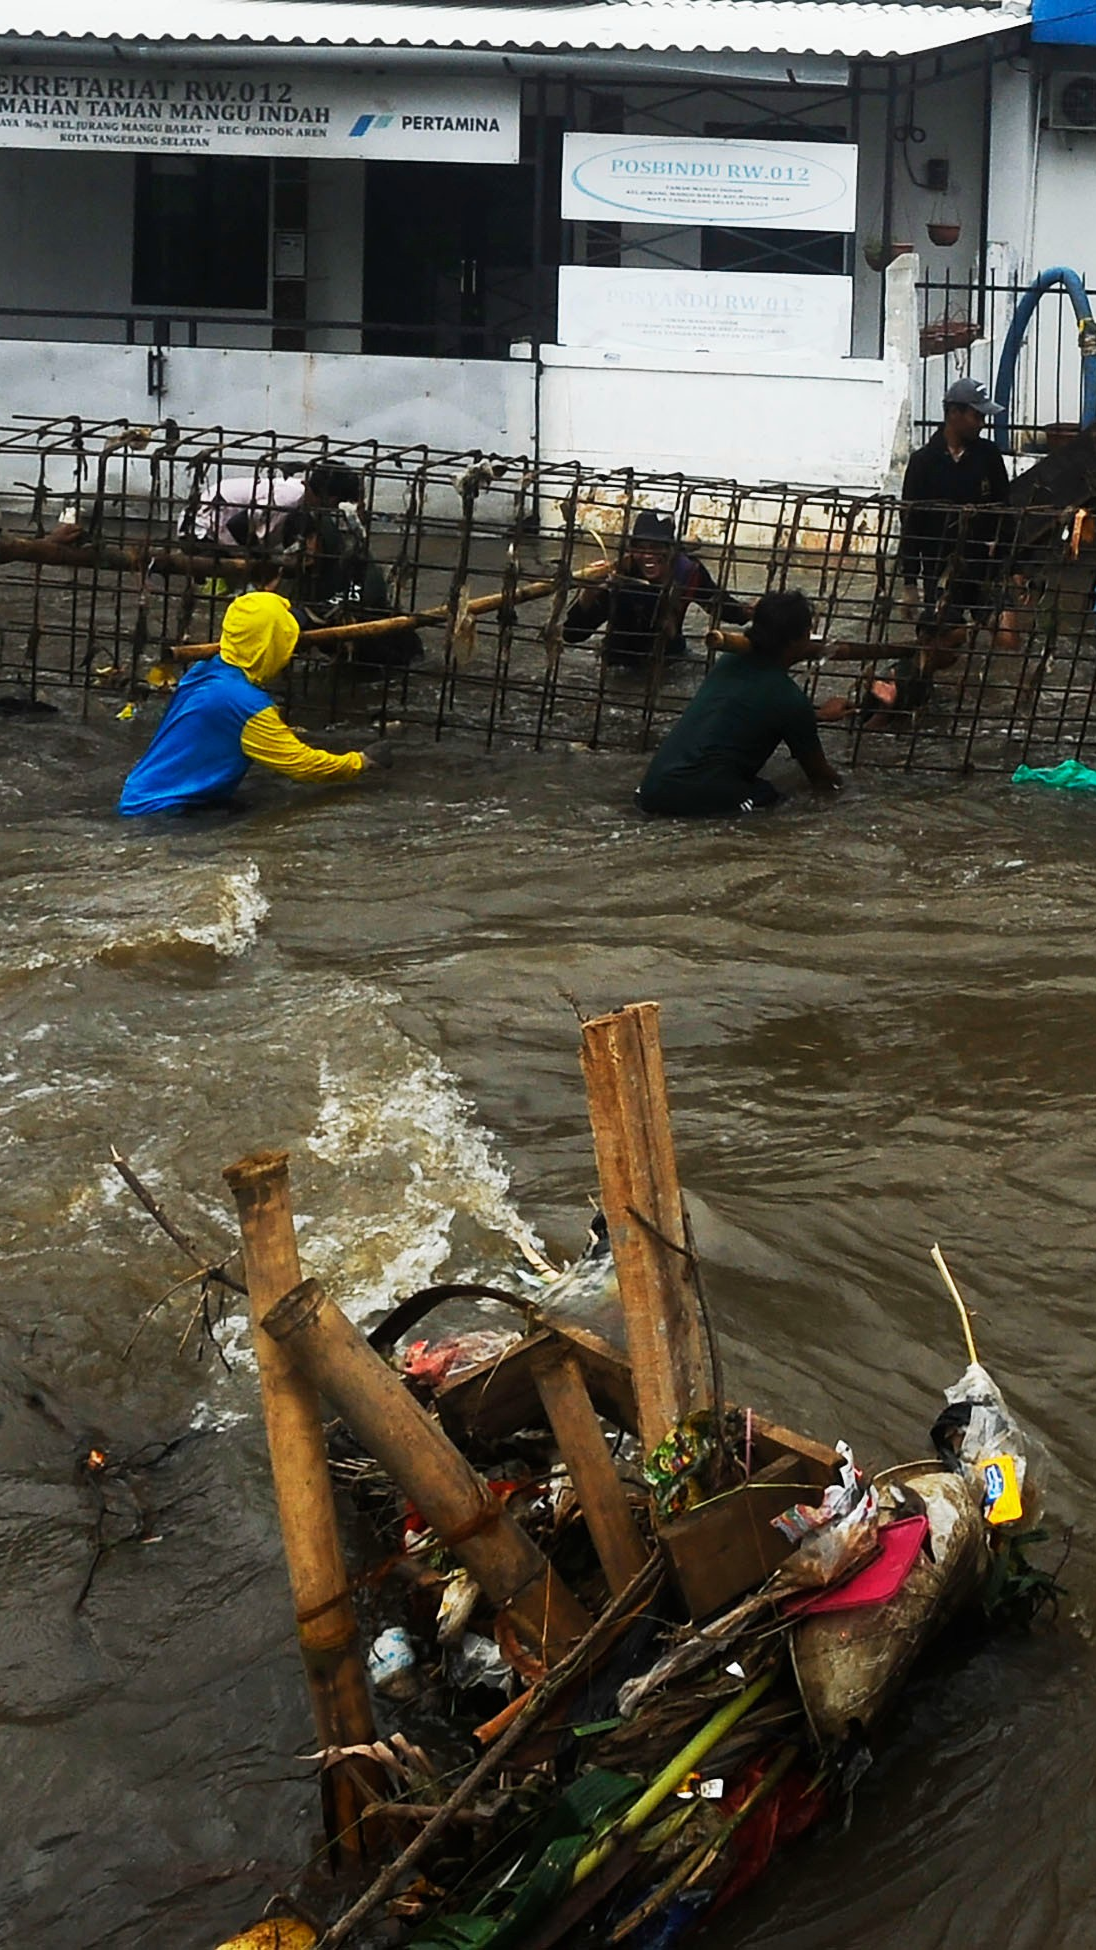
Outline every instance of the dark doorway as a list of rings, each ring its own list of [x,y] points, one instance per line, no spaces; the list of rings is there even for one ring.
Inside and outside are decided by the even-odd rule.
[[[270,213],[270,165],[263,160],[144,155],[136,157],[135,210],[132,303],[139,305],[266,312],[268,308],[268,272]]]
[[[558,197],[537,199],[537,164],[491,165],[381,161],[366,167],[362,350],[380,355],[485,358],[507,358],[511,340],[546,335],[542,316],[546,283],[543,266],[558,264]],[[537,239],[538,213],[543,236]]]

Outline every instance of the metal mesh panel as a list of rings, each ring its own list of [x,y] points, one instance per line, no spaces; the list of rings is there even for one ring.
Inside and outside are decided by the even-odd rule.
[[[6,711],[72,688],[84,699],[142,696],[174,650],[216,640],[225,605],[249,573],[245,553],[284,555],[283,592],[305,602],[328,636],[302,645],[292,667],[288,709],[300,725],[396,717],[487,745],[500,738],[541,745],[554,739],[637,752],[658,741],[723,646],[717,639],[732,595],[748,602],[768,590],[802,589],[814,607],[818,654],[803,676],[815,700],[847,699],[847,715],[824,731],[835,761],[958,771],[1082,753],[1089,741],[1096,675],[1092,622],[1093,557],[1086,520],[1074,510],[1001,511],[978,543],[987,563],[974,615],[956,613],[972,544],[966,515],[955,515],[935,615],[915,617],[903,605],[897,550],[901,508],[892,498],[556,464],[309,439],[254,431],[41,420],[0,428],[0,704]],[[670,514],[688,555],[708,569],[716,594],[685,614],[686,655],[674,654],[670,583],[654,591],[651,632],[623,670],[563,626],[579,590],[634,573],[625,541],[641,508]],[[288,549],[272,506],[272,481],[331,462],[354,472],[356,551],[383,572],[385,605],[404,623],[377,615],[365,636],[344,632],[364,614],[354,582],[336,599],[311,600],[301,544]],[[249,482],[236,515],[245,542],[215,534],[223,484]]]

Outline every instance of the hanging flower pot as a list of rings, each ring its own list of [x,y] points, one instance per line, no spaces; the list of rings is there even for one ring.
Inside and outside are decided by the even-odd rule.
[[[922,325],[920,332],[920,352],[922,357],[936,356],[967,348],[980,337],[980,329],[977,321],[956,317],[942,317]]]
[[[961,233],[961,224],[957,222],[928,222],[927,231],[930,241],[935,245],[941,247],[951,247],[958,241]]]
[[[881,272],[900,256],[912,252],[914,247],[912,243],[904,242],[893,242],[886,244],[878,239],[869,239],[864,243],[863,250],[864,261],[872,271]]]
[[[1042,428],[1048,449],[1054,451],[1066,445],[1077,436],[1080,430],[1078,422],[1058,422],[1047,424]]]

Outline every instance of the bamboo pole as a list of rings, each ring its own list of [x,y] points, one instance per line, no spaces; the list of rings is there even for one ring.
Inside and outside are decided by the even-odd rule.
[[[931,1257],[939,1272],[949,1294],[956,1306],[960,1320],[971,1366],[978,1365],[978,1357],[971,1327],[968,1310],[948,1267],[939,1244],[935,1243],[931,1250]]]
[[[713,651],[726,650],[744,651],[750,648],[750,637],[746,632],[740,629],[725,626],[711,629],[706,635],[705,642],[708,649]]]
[[[617,1270],[642,1443],[648,1454],[687,1416],[713,1406],[713,1390],[705,1358],[701,1319],[672,1140],[658,1027],[658,1004],[643,1002],[582,1024],[582,1059],[604,1211]]]
[[[351,1430],[414,1503],[443,1545],[470,1571],[492,1603],[508,1611],[519,1638],[550,1664],[557,1662],[590,1626],[588,1615],[525,1532],[433,1420],[313,1279],[290,1290],[264,1317],[265,1336],[277,1344],[282,1359],[290,1359],[335,1408]]]
[[[235,1197],[243,1241],[244,1261],[273,1479],[292,1593],[298,1638],[319,1739],[326,1748],[368,1745],[375,1736],[354,1608],[338,1533],[320,1405],[315,1389],[275,1340],[260,1330],[269,1310],[301,1278],[288,1187],[287,1154],[259,1152],[225,1169],[223,1175]],[[365,1852],[359,1821],[361,1810],[379,1798],[386,1784],[382,1769],[361,1759],[323,1769],[321,1779],[325,1826],[335,1861],[360,1861]]]
[[[0,532],[0,565],[18,562],[91,571],[113,570],[132,571],[145,575],[153,565],[161,575],[201,579],[226,572],[244,574],[248,565],[247,556],[199,555],[176,549],[161,549],[151,545],[124,545],[55,540],[51,536],[29,537]]]
[[[446,625],[451,619],[450,605],[446,604],[399,615],[376,618],[364,622],[329,625],[301,631],[298,644],[319,644],[344,640],[367,641],[411,629]],[[461,614],[473,618],[497,612],[505,604],[517,606],[551,595],[558,585],[558,577],[538,580],[513,590],[502,590],[471,598]],[[585,583],[603,581],[611,572],[611,563],[601,560],[573,572],[573,581]],[[172,654],[182,659],[199,658],[214,654],[220,645],[212,643],[176,645]]]

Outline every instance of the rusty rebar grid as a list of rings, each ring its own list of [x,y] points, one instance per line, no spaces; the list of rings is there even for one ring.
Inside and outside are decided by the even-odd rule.
[[[354,622],[366,613],[352,586],[325,615],[314,599],[327,558],[303,537],[287,548],[276,495],[285,479],[315,479],[316,468],[341,469],[359,562],[376,564],[395,615],[430,613],[399,641],[343,639],[336,649],[303,645],[290,671],[289,706],[299,722],[399,718],[477,742],[576,743],[637,752],[657,743],[719,652],[708,640],[737,598],[749,602],[769,590],[802,589],[814,608],[820,652],[803,677],[812,698],[848,698],[849,715],[823,732],[838,765],[877,763],[922,771],[1012,770],[1016,764],[1079,755],[1095,740],[1096,636],[1091,618],[1096,549],[1077,511],[1002,512],[978,544],[991,558],[996,601],[981,628],[961,630],[929,682],[918,683],[924,641],[903,601],[898,549],[901,509],[893,498],[825,488],[763,486],[630,469],[612,473],[580,465],[491,456],[248,430],[54,418],[0,425],[0,700],[34,702],[62,689],[78,693],[87,712],[99,697],[136,698],[179,646],[216,641],[224,608],[259,554],[284,561],[283,589],[318,622]],[[614,576],[629,570],[625,541],[641,508],[671,515],[683,543],[713,577],[714,597],[686,614],[687,656],[640,655],[631,670],[616,670],[582,632],[575,599],[603,559]],[[967,516],[959,515],[941,587],[941,612],[971,546]],[[909,710],[879,710],[871,685],[898,675],[914,698]],[[670,613],[668,584],[656,604],[656,630]]]

